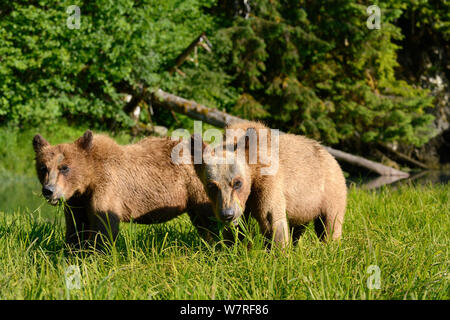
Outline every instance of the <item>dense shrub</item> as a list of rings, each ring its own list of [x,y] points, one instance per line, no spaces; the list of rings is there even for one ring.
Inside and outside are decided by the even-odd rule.
[[[211,20],[200,10],[205,0],[173,1],[145,0],[141,1],[125,0],[66,1],[40,0],[36,1],[13,1],[2,5],[0,15],[0,123],[33,124],[56,120],[61,117],[82,122],[86,121],[110,126],[116,123],[123,125],[130,125],[130,118],[122,111],[124,104],[124,93],[127,87],[135,87],[140,83],[145,83],[149,86],[162,85],[161,76],[167,64],[187,46],[194,36],[208,29]],[[70,29],[67,25],[67,19],[73,15],[65,12],[73,3],[81,8],[80,29]]]
[[[221,31],[224,41],[230,41],[229,66],[228,72],[235,76],[234,86],[242,88],[243,92],[237,105],[241,114],[265,119],[274,126],[296,133],[303,133],[331,144],[344,140],[369,142],[376,141],[401,141],[418,145],[427,141],[433,133],[429,125],[433,116],[424,113],[425,108],[431,106],[431,99],[427,92],[398,79],[394,70],[398,66],[396,53],[399,48],[393,41],[402,38],[401,29],[393,24],[406,8],[397,1],[391,1],[387,4],[379,3],[382,11],[381,20],[381,29],[368,30],[366,7],[362,1],[347,0],[329,1],[298,1],[281,0],[277,1],[262,1],[255,5],[249,19],[240,18],[230,27]]]
[[[247,118],[263,119],[271,125],[291,132],[305,134],[330,144],[355,142],[396,141],[417,145],[427,141],[433,133],[429,125],[433,117],[423,111],[433,104],[428,92],[407,82],[409,78],[398,74],[397,52],[403,40],[402,30],[397,24],[399,18],[411,19],[416,11],[424,18],[421,24],[436,33],[448,36],[448,23],[435,12],[444,13],[448,5],[438,1],[414,1],[410,3],[394,0],[378,3],[382,10],[380,31],[367,29],[367,2],[351,0],[323,1],[302,0],[250,1],[251,10],[247,18],[242,17],[242,1],[228,0],[137,0],[53,1],[48,0],[30,1],[4,2],[0,7],[0,123],[27,126],[53,122],[63,117],[68,121],[109,128],[128,126],[133,123],[124,111],[126,93],[137,89],[142,84],[147,87],[160,87],[168,91]],[[167,72],[177,56],[204,30],[214,46],[211,54],[199,48],[199,63],[187,61],[182,65],[183,75]],[[81,8],[81,29],[67,28],[67,8],[74,3]],[[157,109],[153,119],[171,125],[172,115]]]

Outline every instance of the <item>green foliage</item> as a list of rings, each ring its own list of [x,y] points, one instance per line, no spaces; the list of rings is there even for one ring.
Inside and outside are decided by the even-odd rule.
[[[408,10],[415,15],[413,25],[418,28],[430,28],[437,34],[442,34],[445,40],[450,40],[450,3],[445,0],[411,0],[407,4],[403,3],[402,7]]]
[[[418,82],[428,77],[445,76],[446,80],[450,79],[450,70],[447,66],[450,52],[450,2],[443,0],[416,0],[405,2],[399,2],[394,0],[390,0],[387,6],[395,6],[403,11],[402,16],[398,19],[397,24],[401,27],[404,38],[398,42],[402,49],[399,51],[399,59],[400,65],[398,69],[400,76],[405,79],[412,82]],[[439,103],[439,99],[435,102]]]
[[[432,100],[425,91],[396,79],[395,69],[398,65],[396,51],[400,48],[393,41],[402,38],[401,29],[395,26],[395,21],[402,13],[401,8],[380,4],[382,11],[382,25],[380,30],[369,30],[366,25],[366,6],[352,0],[342,0],[331,2],[309,1],[262,1],[254,6],[250,19],[237,19],[230,28],[221,31],[223,36],[230,39],[229,64],[227,71],[235,77],[234,86],[242,88],[247,102],[245,111],[256,110],[254,118],[263,118],[272,125],[291,132],[305,134],[332,144],[343,140],[384,141],[399,141],[420,145],[427,141],[433,133],[429,127],[432,117],[424,114],[424,109],[431,106]],[[239,109],[234,109],[236,113],[246,115]]]
[[[448,39],[448,5],[439,1],[413,1],[407,3],[395,0],[378,3],[382,10],[380,31],[366,28],[366,2],[350,0],[327,2],[314,1],[262,0],[251,4],[251,12],[248,20],[224,13],[233,11],[234,1],[194,0],[140,0],[52,1],[48,0],[28,1],[23,0],[5,3],[0,12],[0,124],[10,124],[22,127],[49,124],[61,118],[84,126],[119,129],[134,124],[124,110],[125,96],[143,85],[150,88],[159,87],[174,94],[251,119],[263,119],[271,125],[286,131],[305,134],[329,144],[352,142],[398,141],[416,145],[425,143],[433,134],[429,125],[433,117],[423,111],[433,105],[429,93],[408,83],[396,71],[401,70],[396,57],[405,32],[396,24],[399,19],[410,18],[416,14],[421,17],[419,24]],[[204,30],[212,43],[213,53],[198,48],[198,63],[187,59],[180,68],[185,75],[168,72],[178,55]],[[74,4],[81,8],[81,29],[68,29],[66,8]],[[184,120],[176,122],[167,110],[156,110],[152,120],[170,127],[186,124]]]
[[[141,83],[151,86],[173,88],[171,84],[163,85],[161,78],[170,62],[192,41],[192,37],[208,29],[211,19],[202,14],[201,7],[209,1],[196,0],[182,1],[178,0],[170,1],[148,0],[139,1],[119,0],[76,1],[81,10],[80,29],[68,29],[67,24],[68,15],[66,10],[74,1],[13,1],[0,11],[0,122],[27,125],[33,125],[44,122],[50,123],[61,117],[77,122],[100,126],[125,126],[131,124],[130,119],[123,111],[125,103],[123,99],[129,87],[135,88]]]

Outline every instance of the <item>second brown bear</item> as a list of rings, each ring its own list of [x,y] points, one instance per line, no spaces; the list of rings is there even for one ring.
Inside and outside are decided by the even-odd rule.
[[[317,142],[302,136],[287,134],[279,135],[278,143],[274,145],[270,129],[258,122],[242,122],[227,126],[225,138],[232,132],[234,146],[230,146],[230,140],[224,142],[221,149],[209,150],[206,144],[198,141],[201,137],[193,136],[192,152],[196,152],[195,148],[203,148],[203,162],[196,165],[196,170],[212,203],[215,216],[226,223],[236,223],[243,214],[249,214],[257,220],[262,232],[282,247],[288,243],[290,227],[295,238],[299,236],[308,222],[314,221],[317,234],[320,238],[340,239],[346,206],[347,191],[344,175],[337,161]],[[261,143],[262,135],[268,133],[267,144],[255,144],[256,139],[251,136],[256,134],[257,140]],[[237,157],[238,144],[243,145],[245,149],[245,157]],[[229,163],[220,163],[220,156],[236,160]],[[265,154],[273,163],[261,161]],[[257,160],[254,164],[250,160],[256,151]],[[271,172],[266,173],[269,166],[276,168]],[[268,145],[264,149],[261,145]]]

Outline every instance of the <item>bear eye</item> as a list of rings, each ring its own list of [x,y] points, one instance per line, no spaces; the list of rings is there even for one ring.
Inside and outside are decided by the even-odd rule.
[[[239,190],[242,186],[242,181],[240,180],[235,180],[235,182],[233,184],[233,189],[235,190]]]
[[[43,165],[39,167],[39,171],[42,175],[43,174],[47,173],[47,169],[46,165]]]
[[[59,169],[62,174],[67,174],[70,170],[70,168],[66,165],[64,165],[59,168],[61,169]]]

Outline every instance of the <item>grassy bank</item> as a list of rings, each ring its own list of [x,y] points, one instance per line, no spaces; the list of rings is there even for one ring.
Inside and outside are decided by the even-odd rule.
[[[185,215],[163,225],[146,226],[123,224],[115,247],[107,254],[96,253],[84,256],[67,254],[63,241],[63,220],[61,214],[55,214],[53,220],[44,219],[38,212],[0,213],[0,299],[241,299],[449,299],[449,214],[450,210],[448,185],[415,188],[404,186],[396,190],[385,188],[376,192],[351,189],[343,239],[340,243],[322,244],[309,228],[300,242],[283,253],[275,250],[268,252],[263,249],[260,235],[250,236],[254,248],[248,251],[244,243],[231,248],[209,247],[201,242]],[[67,290],[65,280],[65,273],[69,265],[78,266],[81,272],[80,289]],[[376,264],[380,269],[380,289],[368,289],[367,284],[370,275],[367,268]]]

